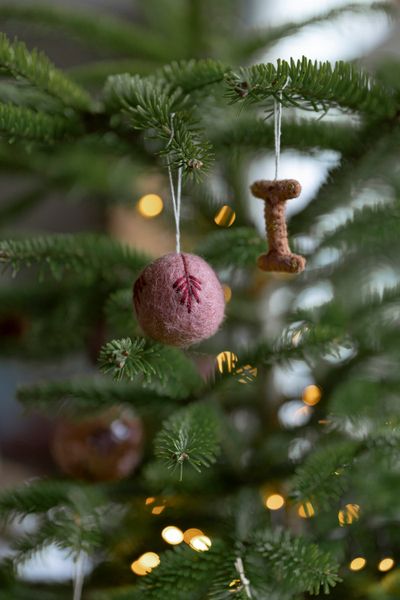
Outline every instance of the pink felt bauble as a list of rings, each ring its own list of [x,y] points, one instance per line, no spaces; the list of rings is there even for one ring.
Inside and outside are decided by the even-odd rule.
[[[181,253],[171,253],[153,261],[144,269],[134,284],[133,295],[135,310],[140,325],[145,333],[150,337],[165,344],[181,347],[188,346],[212,336],[218,329],[223,319],[225,305],[223,289],[213,269],[201,258],[193,254]]]

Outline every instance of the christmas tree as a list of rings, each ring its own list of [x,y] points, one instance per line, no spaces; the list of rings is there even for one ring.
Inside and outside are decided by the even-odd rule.
[[[399,597],[398,464],[398,342],[399,304],[397,195],[399,191],[399,62],[384,60],[371,73],[357,63],[302,60],[259,62],[259,56],[282,39],[310,25],[357,13],[396,19],[392,3],[345,5],[302,21],[252,30],[244,26],[247,3],[204,0],[141,0],[136,21],[42,4],[1,3],[0,15],[10,29],[24,25],[95,50],[92,60],[63,72],[42,52],[1,33],[0,172],[24,182],[21,191],[2,201],[0,258],[4,271],[0,292],[0,326],[3,356],[61,364],[68,356],[85,356],[86,366],[67,379],[59,373],[18,388],[18,399],[24,408],[56,419],[52,451],[57,468],[54,473],[0,491],[1,538],[8,549],[0,564],[0,599],[9,600],[68,598],[95,600],[196,600],[225,598],[291,600],[329,593],[332,598],[389,600]],[[329,151],[336,157],[324,182],[289,221],[290,247],[285,237],[284,202],[300,194],[297,182],[278,183],[280,148],[306,157]],[[51,192],[82,210],[89,203],[97,215],[98,229],[80,233],[16,234],[19,220],[46,200]],[[26,562],[47,549],[61,549],[74,568],[70,581],[29,581],[23,575]],[[185,263],[182,277],[168,264],[153,270],[151,284],[146,266],[160,255],[175,252]],[[250,188],[249,170],[256,156],[271,156],[263,180]],[[270,254],[260,223],[264,202]]]

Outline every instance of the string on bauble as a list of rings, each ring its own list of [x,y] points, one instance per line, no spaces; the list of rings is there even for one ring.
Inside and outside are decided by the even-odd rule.
[[[178,165],[176,189],[170,160],[167,156],[167,166],[175,224],[175,251],[157,259],[145,267],[134,284],[133,289],[133,300],[137,319],[144,333],[153,339],[168,345],[183,347],[202,341],[216,333],[224,317],[225,302],[223,289],[213,269],[199,256],[181,252],[181,230],[180,226],[182,193],[183,164]],[[175,129],[174,125],[175,113],[170,115],[170,136],[166,148],[170,147],[175,137]]]
[[[274,272],[301,273],[304,269],[306,262],[305,258],[290,251],[287,228],[285,217],[285,205],[287,200],[298,197],[301,192],[301,185],[296,179],[278,179],[280,162],[282,119],[282,102],[283,94],[281,89],[274,99],[274,133],[275,155],[275,175],[274,180],[260,180],[253,183],[250,188],[253,195],[265,201],[264,213],[266,230],[268,242],[268,252],[259,256],[257,260],[258,267],[263,271]]]

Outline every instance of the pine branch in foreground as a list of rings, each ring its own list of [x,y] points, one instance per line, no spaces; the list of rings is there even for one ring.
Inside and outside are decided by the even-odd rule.
[[[67,78],[62,72],[56,69],[45,55],[35,50],[29,52],[24,44],[18,41],[10,42],[7,38],[5,34],[0,34],[0,66],[5,69],[13,76],[17,78],[22,77],[41,90],[59,99],[64,104],[80,110],[89,110],[91,102],[90,96],[79,86],[75,83]]]
[[[17,396],[22,405],[30,409],[37,408],[44,411],[48,414],[62,412],[62,414],[70,413],[74,415],[91,414],[95,411],[101,411],[115,405],[128,405],[140,414],[147,414],[155,410],[165,413],[175,406],[167,396],[162,396],[153,389],[149,389],[133,384],[119,382],[118,386],[111,381],[97,378],[93,380],[87,379],[81,380],[49,382],[23,386],[18,389]]]
[[[117,271],[125,268],[132,273],[136,273],[148,263],[147,257],[110,238],[92,234],[60,234],[17,240],[6,240],[0,241],[0,262],[6,267],[11,267],[15,273],[19,271],[23,266],[28,267],[39,263],[43,274],[46,266],[54,278],[60,279],[65,272],[74,272],[84,279],[102,276],[106,278],[114,277]]]
[[[174,470],[179,467],[180,479],[182,479],[184,466],[186,462],[199,471],[204,467],[208,467],[215,462],[219,451],[219,419],[214,407],[208,404],[197,403],[191,405],[172,414],[170,418],[163,424],[162,428],[155,438],[155,454],[166,463],[168,468]]]
[[[56,115],[52,116],[44,113],[37,112],[25,107],[21,107],[0,103],[0,134],[11,142],[16,138],[49,143],[63,137],[67,134],[73,134],[79,131],[79,123],[71,119],[68,120]]]
[[[139,130],[148,131],[150,136],[159,140],[164,144],[159,153],[166,155],[168,162],[177,168],[182,167],[185,173],[195,175],[208,168],[212,156],[209,142],[199,135],[198,129],[188,109],[188,103],[181,91],[172,89],[170,85],[153,77],[146,79],[125,74],[112,76],[108,79],[104,88],[104,99],[106,107],[110,112],[116,112],[123,111],[132,127]]]
[[[153,389],[172,398],[184,398],[202,388],[203,382],[192,361],[179,349],[162,345],[143,338],[126,338],[118,340],[113,340],[105,345],[102,349],[99,357],[100,367],[103,372],[111,375],[116,382],[124,379],[130,381],[140,376],[146,385],[150,384]]]
[[[294,34],[307,27],[318,24],[329,23],[347,13],[353,13],[353,15],[367,15],[373,12],[380,13],[384,13],[395,16],[395,8],[392,2],[377,2],[357,4],[352,3],[337,7],[299,22],[291,22],[275,27],[271,27],[265,30],[261,29],[251,31],[251,34],[245,36],[236,43],[234,49],[234,54],[243,61],[244,56],[250,57],[262,50],[270,47],[283,38]]]
[[[340,108],[346,111],[358,111],[378,119],[391,118],[396,114],[396,101],[393,93],[356,66],[342,61],[337,62],[333,68],[330,62],[314,62],[303,56],[302,60],[294,61],[278,60],[277,65],[270,63],[255,65],[241,70],[227,80],[228,89],[227,94],[232,102],[242,102],[246,104],[271,102],[274,98],[282,102],[283,106],[297,106],[304,110],[325,111],[333,107]]]

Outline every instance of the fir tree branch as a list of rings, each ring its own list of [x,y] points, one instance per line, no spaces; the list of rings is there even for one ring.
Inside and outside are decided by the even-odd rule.
[[[186,61],[176,61],[163,67],[155,76],[164,80],[170,85],[173,90],[180,89],[183,93],[188,94],[215,84],[223,82],[226,76],[231,72],[231,68],[218,61],[212,59],[192,60]]]
[[[187,100],[179,90],[174,91],[171,87],[164,82],[153,78],[145,79],[125,74],[109,77],[104,89],[104,98],[106,106],[110,112],[123,111],[127,116],[129,122],[134,129],[147,131],[150,136],[161,141],[163,145],[160,152],[167,156],[168,162],[177,168],[182,167],[187,174],[195,174],[207,168],[211,159],[211,145],[199,135],[196,124],[187,109]]]
[[[97,11],[85,10],[81,8],[78,10],[38,3],[30,5],[18,5],[14,3],[10,4],[5,3],[0,6],[0,16],[7,18],[53,28],[57,27],[76,36],[86,44],[95,48],[104,47],[114,52],[135,57],[139,55],[154,60],[163,61],[168,60],[168,42],[151,31],[118,19],[110,15],[102,15]]]
[[[141,376],[147,385],[151,382],[152,387],[164,394],[176,398],[185,397],[201,387],[202,381],[192,362],[178,349],[164,346],[141,338],[132,339],[126,338],[119,340],[113,340],[103,347],[100,354],[100,368],[105,373],[110,373],[116,382],[125,379],[131,381],[136,377]]]
[[[252,31],[234,44],[234,55],[243,62],[244,57],[249,57],[260,51],[269,47],[283,38],[294,34],[307,27],[318,24],[331,22],[344,14],[349,13],[367,15],[376,12],[383,12],[395,16],[394,5],[390,2],[373,2],[370,4],[350,4],[334,8],[328,11],[313,16],[303,21],[285,23],[282,25],[264,30],[261,29]]]
[[[56,279],[60,279],[64,273],[74,271],[83,279],[90,279],[101,276],[106,277],[115,276],[120,269],[135,273],[142,269],[148,261],[144,256],[110,238],[89,234],[63,235],[51,235],[34,238],[26,238],[22,240],[6,240],[0,241],[0,263],[12,268],[15,274],[23,265],[28,267],[34,264],[39,264],[43,272],[46,266]]]
[[[321,550],[318,546],[298,537],[293,537],[288,531],[277,530],[264,532],[255,536],[255,552],[260,554],[267,563],[267,569],[270,577],[285,587],[291,594],[308,592],[317,595],[322,590],[326,594],[341,580],[338,574],[339,565],[329,554]]]
[[[71,413],[75,415],[91,414],[95,411],[101,411],[112,406],[124,404],[133,408],[140,414],[151,412],[157,407],[157,412],[162,413],[171,409],[175,405],[165,396],[160,396],[154,389],[148,389],[127,383],[116,384],[110,381],[97,378],[93,380],[60,381],[47,383],[23,386],[18,389],[17,395],[18,399],[25,407],[33,409],[42,409],[52,413],[60,411]]]
[[[253,228],[238,227],[227,230],[218,231],[207,236],[196,249],[196,253],[202,256],[209,262],[217,267],[226,267],[232,265],[239,267],[247,267],[255,265],[257,257],[260,253],[265,252],[266,246],[266,241],[260,238]]]
[[[204,597],[214,577],[221,559],[229,550],[221,543],[216,540],[210,550],[199,554],[187,547],[180,546],[163,553],[160,565],[145,578],[141,581],[140,588],[144,598],[155,600],[164,600],[166,596],[172,600],[186,600],[190,598]]]
[[[91,104],[91,100],[89,96],[85,91],[72,81],[67,78],[62,72],[56,69],[45,55],[35,50],[29,52],[24,44],[18,41],[10,42],[4,34],[0,34],[0,66],[16,78],[21,77],[27,80],[33,85],[45,92],[59,99],[65,105],[81,110],[88,110]]]
[[[142,338],[131,339],[126,337],[125,339],[113,340],[105,345],[102,349],[99,356],[99,366],[103,373],[110,373],[115,381],[120,381],[123,379],[131,380],[141,374],[148,383],[154,377],[163,378],[164,372],[152,364],[158,360],[163,347],[156,345],[146,345],[146,340]]]
[[[164,423],[162,429],[157,435],[155,442],[155,454],[164,461],[169,469],[179,468],[181,480],[184,464],[188,463],[198,471],[203,467],[208,467],[215,462],[219,451],[219,423],[217,414],[212,406],[198,402],[176,412]]]
[[[77,122],[73,120],[68,120],[56,115],[53,116],[43,113],[36,112],[26,107],[20,107],[9,104],[4,104],[0,103],[0,135],[7,138],[8,141],[12,141],[16,138],[21,138],[29,140],[48,143],[63,137],[67,134],[79,132],[79,126]]]
[[[322,149],[331,149],[346,153],[352,150],[359,141],[359,129],[350,122],[330,122],[318,120],[303,119],[301,120],[285,120],[282,125],[282,134],[281,141],[282,147],[286,149],[293,148],[303,151]],[[260,119],[254,118],[254,115],[244,115],[222,129],[215,128],[211,135],[213,146],[217,148],[225,147],[227,151],[231,151],[232,147],[247,150],[271,149],[274,142],[274,128],[271,120]]]
[[[364,113],[377,118],[392,118],[397,110],[395,98],[391,90],[376,82],[367,74],[354,65],[339,60],[332,69],[330,62],[313,62],[303,56],[302,60],[294,61],[278,60],[277,65],[270,63],[256,65],[243,69],[227,78],[228,96],[232,102],[244,102],[245,104],[260,103],[277,99],[285,106],[298,106],[305,110],[325,111],[333,107]]]
[[[307,458],[304,464],[297,470],[296,475],[292,483],[293,491],[293,498],[302,504],[310,501],[315,510],[328,510],[333,503],[337,502],[350,484],[349,475],[350,469],[353,465],[354,459],[360,449],[360,443],[352,441],[337,442],[315,452]]]
[[[19,487],[1,492],[0,497],[0,514],[2,518],[9,519],[18,516],[26,516],[32,514],[45,512],[60,504],[69,505],[72,501],[67,497],[71,487],[68,483],[42,480]]]

